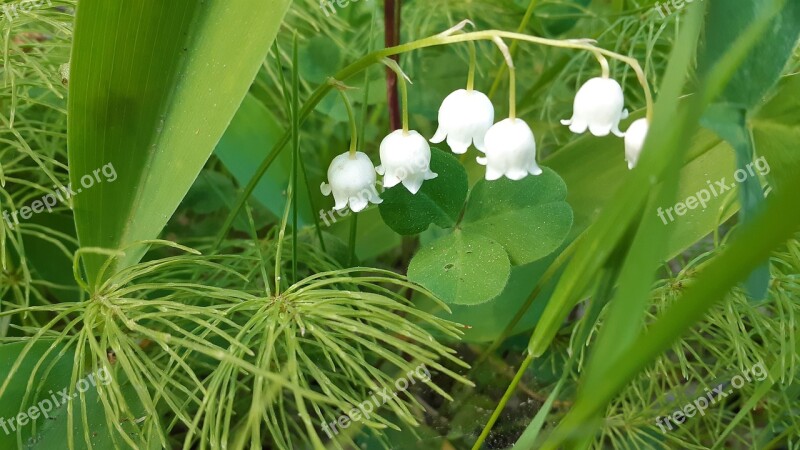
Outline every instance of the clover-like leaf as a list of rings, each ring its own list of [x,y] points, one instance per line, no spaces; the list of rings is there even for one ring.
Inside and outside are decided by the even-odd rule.
[[[543,168],[543,173],[538,176],[530,176],[520,181],[502,180],[478,182],[471,193],[463,220],[460,226],[466,234],[481,234],[501,244],[508,253],[513,265],[521,265],[541,259],[554,251],[563,243],[571,229],[573,221],[573,210],[566,201],[567,191],[565,182],[551,169]]]
[[[432,224],[445,228],[453,228],[456,224],[468,194],[468,179],[465,169],[453,155],[432,147],[431,152],[431,170],[439,175],[436,179],[425,181],[417,194],[412,194],[401,184],[386,190],[382,195],[383,202],[380,206],[380,212],[384,222],[396,232],[402,235],[413,235],[423,232]]]
[[[503,290],[509,279],[511,268],[507,253],[500,244],[486,237],[474,233],[468,234],[456,229],[456,231],[423,247],[412,260],[408,272],[409,278],[430,290],[447,303],[469,305],[484,303],[498,296]]]

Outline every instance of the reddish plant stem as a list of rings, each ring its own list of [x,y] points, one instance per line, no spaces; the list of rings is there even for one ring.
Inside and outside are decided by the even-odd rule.
[[[401,11],[401,0],[385,0],[384,5],[385,43],[385,47],[393,47],[399,45],[400,41]],[[387,106],[389,112],[390,128],[390,132],[401,128],[401,115],[398,92],[397,79],[397,74],[387,67],[386,72]],[[392,60],[399,61],[399,55],[391,55]]]

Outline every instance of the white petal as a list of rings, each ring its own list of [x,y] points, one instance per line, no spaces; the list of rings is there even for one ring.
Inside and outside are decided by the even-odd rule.
[[[359,212],[365,209],[368,205],[368,201],[366,198],[358,196],[353,196],[349,198],[349,203],[351,211],[355,212]]]
[[[646,139],[649,129],[649,122],[645,119],[640,119],[633,122],[626,131],[625,138],[625,154],[629,169],[634,168],[638,162],[642,148]]]
[[[485,135],[487,130],[475,136],[474,137],[474,144],[477,150],[478,150],[485,153]]]
[[[337,194],[334,190],[334,196],[335,204],[334,209],[338,211],[344,210],[347,206],[348,202],[348,198],[347,197],[340,194]]]
[[[447,137],[447,142],[451,149],[453,153],[458,154],[465,154],[467,151],[471,142],[469,138],[462,135],[456,134],[449,134]]]
[[[407,177],[403,180],[402,184],[407,188],[410,193],[415,194],[419,191],[421,187],[424,180],[423,174],[414,174]]]
[[[610,133],[612,128],[612,124],[590,124],[589,127],[591,133],[595,136],[601,137],[606,136]]]
[[[329,196],[332,192],[331,186],[328,184],[324,182],[322,182],[320,186],[321,191],[324,196]]]
[[[582,120],[571,120],[569,126],[570,124],[569,128],[573,133],[580,134],[584,133],[588,129],[589,125],[588,123]]]
[[[438,177],[438,174],[429,170],[424,173],[424,179],[427,180],[432,180]]]
[[[447,133],[445,129],[440,125],[437,130],[435,134],[430,140],[430,142],[435,143],[440,143],[444,141],[447,136]]]
[[[491,166],[487,166],[485,177],[486,180],[491,181],[496,180],[500,178],[504,175],[501,171]]]
[[[383,183],[384,188],[390,188],[395,186],[401,182],[401,179],[396,176],[393,174],[388,174],[384,176]]]

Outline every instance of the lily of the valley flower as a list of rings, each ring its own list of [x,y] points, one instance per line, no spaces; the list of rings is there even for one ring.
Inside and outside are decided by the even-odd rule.
[[[352,157],[349,152],[335,157],[328,169],[328,179],[330,184],[322,182],[321,187],[322,194],[327,196],[332,193],[335,200],[334,210],[342,210],[349,206],[353,212],[358,212],[366,208],[369,202],[376,204],[382,203],[375,186],[376,180],[376,173],[375,168],[367,155],[361,152],[356,152]]]
[[[494,108],[489,98],[480,91],[460,89],[448,95],[443,101],[438,114],[439,126],[437,131],[430,141],[434,143],[440,143],[447,138],[447,142],[453,152],[457,154],[464,154],[472,142],[480,152],[485,150],[484,141],[485,134],[494,122]]]
[[[628,169],[633,169],[637,163],[649,129],[649,125],[648,120],[643,118],[637,120],[632,123],[626,132],[624,141],[625,147],[625,158],[628,164]]]
[[[529,175],[539,175],[543,172],[536,162],[536,146],[534,136],[532,131],[524,120],[509,118],[497,123],[490,128],[485,136],[486,156],[477,158],[478,163],[486,166],[485,180],[496,180],[503,176],[513,180],[520,180]]]
[[[621,86],[615,80],[607,78],[593,78],[586,82],[579,90],[575,97],[573,115],[571,119],[561,121],[563,125],[568,125],[571,131],[578,134],[582,134],[588,129],[594,136],[607,136],[610,132],[619,137],[625,136],[619,129],[619,122],[628,117],[628,112],[624,108],[624,96]]]
[[[437,174],[430,171],[431,152],[430,147],[425,138],[416,131],[397,130],[385,137],[380,146],[380,154],[381,164],[375,169],[379,174],[384,175],[383,186],[388,189],[401,183],[413,194],[417,193],[422,185],[423,181],[436,178]]]

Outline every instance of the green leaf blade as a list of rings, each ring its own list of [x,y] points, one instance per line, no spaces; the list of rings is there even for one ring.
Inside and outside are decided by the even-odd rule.
[[[87,0],[80,3],[77,14],[70,81],[69,106],[69,160],[73,187],[80,188],[81,178],[107,165],[114,168],[119,177],[112,182],[103,182],[82,190],[74,199],[77,232],[82,246],[121,249],[139,241],[156,238],[197,176],[245,95],[271,45],[290,0],[219,2],[198,2],[186,0],[163,2],[157,0],[108,2],[100,0]],[[147,249],[138,248],[129,251],[112,266],[112,271],[136,263]],[[105,258],[90,255],[85,261],[89,281],[95,281]]]

